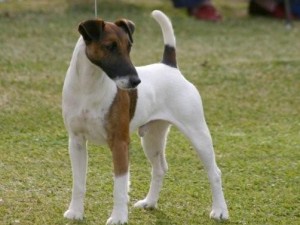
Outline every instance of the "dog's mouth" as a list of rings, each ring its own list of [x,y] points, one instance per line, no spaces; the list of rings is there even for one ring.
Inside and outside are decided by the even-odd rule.
[[[117,77],[114,79],[113,79],[116,84],[118,88],[125,90],[135,89],[141,82],[140,78],[136,75],[126,75],[128,76],[121,77]]]
[[[128,90],[129,89],[134,89],[139,85],[141,81],[134,67],[124,68],[121,64],[117,64],[113,66],[107,66],[105,63],[97,61],[91,61],[98,66],[106,73],[108,77],[112,79],[120,89]]]

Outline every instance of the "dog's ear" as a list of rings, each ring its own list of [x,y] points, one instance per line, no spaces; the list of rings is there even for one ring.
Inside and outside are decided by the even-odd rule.
[[[96,41],[100,39],[100,37],[105,25],[104,21],[99,19],[97,20],[88,20],[83,22],[79,24],[78,30],[79,32],[82,36],[86,44],[88,44],[92,42],[92,41]]]
[[[135,28],[135,24],[132,21],[124,19],[121,19],[117,21],[116,20],[115,24],[123,29],[128,35],[131,42],[133,43],[133,40],[132,36],[134,32]]]

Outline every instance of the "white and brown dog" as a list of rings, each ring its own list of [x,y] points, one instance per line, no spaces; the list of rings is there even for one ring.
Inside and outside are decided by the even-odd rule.
[[[84,214],[84,198],[86,190],[87,152],[86,144],[88,141],[98,144],[108,144],[112,152],[114,171],[114,204],[112,213],[106,224],[122,224],[128,222],[129,150],[130,133],[138,129],[144,151],[152,166],[152,178],[149,192],[145,198],[134,205],[135,207],[150,208],[156,207],[165,174],[168,168],[165,156],[165,146],[170,125],[175,125],[191,142],[203,162],[211,184],[212,196],[212,210],[210,216],[215,219],[228,219],[228,212],[222,189],[221,178],[221,173],[216,163],[210,132],[205,121],[201,99],[196,87],[186,80],[177,67],[176,59],[175,38],[171,22],[162,12],[155,10],[151,14],[161,27],[165,44],[162,62],[141,67],[134,67],[129,56],[132,43],[132,35],[134,31],[134,25],[131,21],[123,19],[112,23],[98,19],[85,21],[79,25],[79,31],[81,35],[75,47],[63,87],[63,114],[65,125],[69,134],[69,151],[72,165],[73,179],[72,199],[64,217],[71,219],[82,219]]]

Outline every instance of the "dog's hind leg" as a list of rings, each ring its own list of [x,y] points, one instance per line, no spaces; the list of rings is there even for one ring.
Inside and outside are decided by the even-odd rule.
[[[211,185],[213,205],[212,203],[212,210],[210,214],[211,218],[219,220],[224,219],[226,220],[229,217],[226,203],[223,194],[221,176],[221,172],[216,163],[214,151],[211,136],[209,130],[205,121],[204,117],[197,114],[197,118],[188,118],[187,121],[180,121],[180,124],[177,124],[177,126],[188,138],[191,142],[198,154],[201,159],[208,174],[208,177]]]
[[[69,140],[69,152],[71,161],[73,177],[72,199],[69,206],[68,210],[64,213],[64,217],[70,219],[83,219],[84,207],[84,198],[86,190],[86,181],[87,159],[87,155],[86,142],[84,138],[78,137],[70,137]]]
[[[133,206],[140,208],[155,208],[158,200],[160,191],[162,187],[163,181],[164,176],[168,168],[167,163],[165,157],[165,151],[166,141],[169,129],[170,124],[165,121],[152,121],[146,125],[144,135],[141,139],[143,148],[146,155],[152,166],[152,177],[149,191],[145,199],[139,201]]]

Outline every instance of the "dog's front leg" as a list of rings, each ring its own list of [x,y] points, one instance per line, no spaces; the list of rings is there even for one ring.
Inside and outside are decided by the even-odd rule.
[[[112,152],[112,156],[114,169],[114,192],[113,190],[114,203],[112,213],[110,217],[107,221],[107,224],[122,224],[127,223],[128,219],[128,203],[129,199],[128,195],[129,183],[129,144],[130,140],[129,135],[130,109],[130,101],[128,93],[126,91],[118,90],[118,92],[113,103],[107,118],[107,123],[106,127],[107,133],[107,142]]]
[[[80,137],[69,137],[69,152],[71,161],[73,177],[72,199],[69,206],[68,210],[64,213],[64,217],[70,219],[83,219],[84,207],[84,199],[86,188],[86,181],[87,159],[87,155],[86,142],[84,138]]]
[[[107,221],[107,224],[122,224],[127,223],[128,219],[128,203],[129,199],[128,194],[129,185],[128,156],[128,141],[122,141],[118,140],[119,143],[115,143],[110,146],[112,151],[113,162],[114,168],[114,188],[113,192],[114,202],[112,213],[110,217]]]

